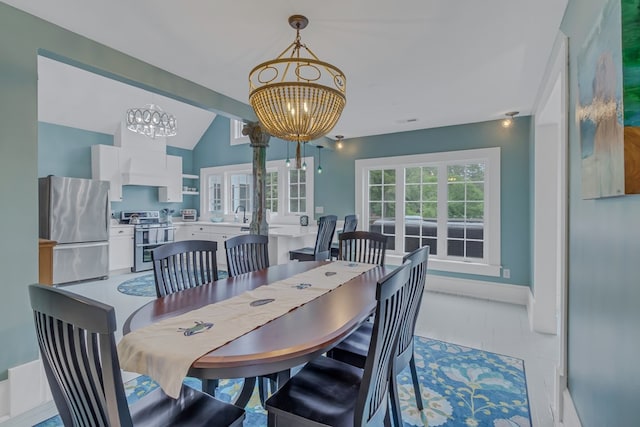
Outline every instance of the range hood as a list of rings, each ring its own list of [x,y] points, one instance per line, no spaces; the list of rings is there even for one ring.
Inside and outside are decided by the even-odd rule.
[[[120,172],[122,176],[122,185],[135,185],[165,187],[176,179],[176,173],[180,178],[182,173],[181,169],[177,171],[168,167],[166,148],[166,138],[162,137],[151,138],[131,131],[120,125],[114,136],[114,147],[120,147],[119,156]]]

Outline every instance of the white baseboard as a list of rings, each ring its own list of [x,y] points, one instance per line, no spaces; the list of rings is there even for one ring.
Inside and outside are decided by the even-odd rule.
[[[561,421],[557,423],[557,427],[582,427],[580,420],[575,407],[570,393],[568,389],[564,389],[562,396],[563,404],[562,406]]]
[[[496,301],[528,306],[529,304],[531,292],[529,286],[514,285],[467,279],[454,277],[442,276],[428,274],[425,286],[427,290]]]
[[[40,418],[42,410],[46,411],[49,403],[53,404],[52,397],[41,361],[39,359],[8,369],[8,379],[0,382],[0,421],[3,427],[11,425],[32,425],[41,421],[46,418]],[[32,424],[27,424],[27,420],[35,420]],[[55,415],[55,404],[53,413]]]

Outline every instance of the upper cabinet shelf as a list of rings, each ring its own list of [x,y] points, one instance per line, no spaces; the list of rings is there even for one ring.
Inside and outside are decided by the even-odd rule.
[[[182,174],[182,178],[185,179],[199,179],[199,177],[198,175],[186,174]]]

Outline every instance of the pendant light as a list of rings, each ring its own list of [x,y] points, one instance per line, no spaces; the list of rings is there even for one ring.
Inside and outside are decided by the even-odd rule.
[[[320,174],[322,173],[321,158],[321,149],[324,147],[319,145],[318,147],[317,145],[318,151],[318,164],[317,173]]]

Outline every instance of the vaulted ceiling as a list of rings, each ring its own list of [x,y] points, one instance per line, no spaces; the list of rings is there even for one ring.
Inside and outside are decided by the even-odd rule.
[[[286,21],[289,15],[302,14],[309,18],[310,24],[302,33],[302,40],[318,57],[339,67],[347,75],[347,107],[331,135],[342,134],[347,138],[499,119],[512,109],[528,115],[532,112],[545,67],[566,7],[567,0],[516,1],[512,0],[400,0],[392,2],[377,0],[273,0],[269,1],[199,0],[185,1],[153,0],[89,2],[81,0],[34,1],[26,0],[5,0],[6,3],[242,102],[248,103],[248,73],[258,63],[274,58],[293,41],[295,34]],[[190,148],[215,115],[190,106],[182,107],[169,100],[146,93],[139,100],[127,98],[127,106],[150,103],[149,98],[179,118],[181,131],[190,132],[189,140],[168,144]],[[92,78],[65,77],[64,73],[55,78],[68,79],[67,93],[84,94],[90,89]],[[77,121],[75,127],[88,128],[80,122],[92,115],[90,98],[81,102],[82,107],[63,114]],[[43,119],[56,107],[48,96],[40,96],[39,113]],[[113,105],[114,115],[122,119],[123,107]],[[104,124],[103,130],[114,124]]]

